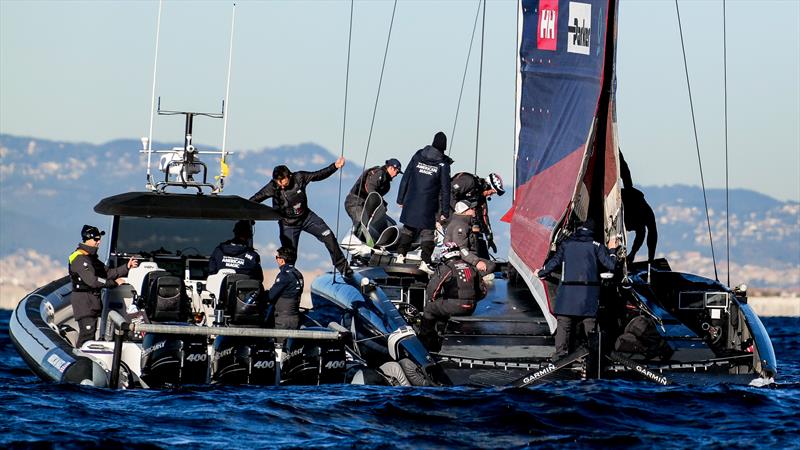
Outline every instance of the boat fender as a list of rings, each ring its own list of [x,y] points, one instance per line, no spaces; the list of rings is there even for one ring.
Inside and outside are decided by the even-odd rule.
[[[403,367],[397,362],[392,361],[384,364],[379,367],[379,371],[387,378],[392,386],[411,386],[412,384],[406,376]]]
[[[430,381],[419,366],[408,358],[403,358],[398,361],[408,381],[414,386],[430,386],[432,385]]]

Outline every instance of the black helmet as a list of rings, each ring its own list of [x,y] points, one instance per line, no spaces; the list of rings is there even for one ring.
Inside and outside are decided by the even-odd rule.
[[[97,227],[88,225],[83,225],[81,232],[81,237],[84,242],[93,239],[100,239],[104,234],[105,236],[105,231],[100,231]]]
[[[288,264],[293,264],[296,262],[297,254],[295,249],[288,247],[283,246],[278,249],[276,253],[276,257],[283,259]]]
[[[502,179],[499,174],[495,173],[490,173],[485,180],[489,187],[497,192],[497,196],[502,196],[505,192]]]

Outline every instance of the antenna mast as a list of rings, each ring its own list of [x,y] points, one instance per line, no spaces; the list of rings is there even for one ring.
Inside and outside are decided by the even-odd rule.
[[[217,177],[218,181],[218,185],[214,192],[220,192],[224,186],[224,179],[228,174],[228,167],[225,161],[227,154],[227,136],[228,126],[227,128],[229,114],[226,112],[226,108],[229,108],[229,101],[230,85],[232,61],[232,54],[235,23],[235,11],[236,3],[233,3],[232,8],[232,14],[229,47],[229,53],[226,86],[226,92],[223,107],[223,134],[220,164],[220,175]]]
[[[160,31],[161,16],[163,0],[159,0],[159,5],[157,19],[156,41],[155,48],[153,79],[151,97],[151,102],[149,128],[149,132],[146,143],[144,137],[142,140],[143,146],[148,155],[146,182],[146,188],[152,190],[154,186],[150,170],[152,150],[152,144],[153,124],[155,112],[155,97],[156,79],[158,55]]]

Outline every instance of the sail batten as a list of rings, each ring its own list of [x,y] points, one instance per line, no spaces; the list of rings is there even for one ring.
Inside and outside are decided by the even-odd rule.
[[[522,32],[519,48],[518,130],[514,205],[503,219],[511,222],[511,252],[509,260],[525,280],[546,316],[552,308],[544,284],[532,275],[534,270],[542,266],[560,230],[570,226],[570,220],[582,220],[590,216],[600,218],[605,234],[615,233],[621,206],[619,191],[613,77],[615,16],[608,11],[616,5],[614,0],[565,1],[561,0],[522,0]],[[548,322],[554,330],[555,320],[548,316]]]

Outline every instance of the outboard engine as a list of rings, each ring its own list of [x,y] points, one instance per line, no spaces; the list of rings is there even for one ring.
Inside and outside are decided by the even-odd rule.
[[[147,333],[143,339],[142,368],[141,379],[151,387],[163,387],[184,384],[199,384],[207,382],[208,370],[208,355],[207,340],[206,336]],[[144,296],[141,301],[151,322],[176,322],[187,327],[191,308],[182,280],[162,270],[146,273],[143,285]]]
[[[263,292],[263,287],[260,281],[253,279],[246,275],[240,274],[231,274],[226,276],[221,293],[221,297],[218,302],[225,307],[226,313],[230,318],[229,324],[239,326],[259,326],[263,324],[264,308],[260,299]]]
[[[274,339],[256,338],[247,338],[227,336],[218,336],[214,342],[214,354],[211,367],[212,373],[212,382],[231,384],[272,385],[277,383],[275,344]]]
[[[282,383],[298,385],[312,385],[340,383],[344,383],[346,376],[346,360],[344,348],[345,339],[337,340],[318,340],[289,338],[286,343],[284,350],[284,360],[281,370]],[[328,330],[327,328],[317,327],[303,328],[310,331]]]

